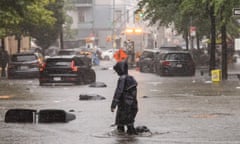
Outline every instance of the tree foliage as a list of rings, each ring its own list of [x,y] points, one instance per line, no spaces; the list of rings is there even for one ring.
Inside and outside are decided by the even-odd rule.
[[[237,25],[235,25],[235,21],[232,18],[232,9],[240,5],[240,0],[230,0],[232,1],[224,0],[171,0],[165,1],[167,0],[140,0],[139,4],[138,2],[139,9],[144,9],[144,19],[148,21],[150,25],[157,24],[160,26],[164,26],[168,27],[169,24],[174,23],[178,32],[183,34],[186,33],[185,29],[191,25],[196,26],[198,32],[201,36],[205,35],[208,36],[212,35],[209,33],[210,25],[209,11],[210,6],[214,5],[214,14],[218,20],[216,29],[217,28],[218,32],[220,31],[220,27],[223,22],[229,26],[231,26],[231,31],[227,32],[236,36]],[[219,14],[223,10],[223,18],[224,19],[220,20]]]
[[[49,3],[54,0],[40,0],[42,1],[36,0],[23,0],[19,1],[15,0],[0,0],[0,6],[1,4],[0,11],[0,37],[4,37],[10,35],[14,35],[19,34],[17,35],[28,34],[29,32],[27,25],[51,25],[55,22],[55,18],[52,17],[52,12],[46,9],[45,10],[45,6],[49,4]]]
[[[53,13],[53,17],[57,20],[51,25],[29,25],[30,33],[31,36],[36,39],[36,43],[45,50],[46,49],[53,44],[57,42],[56,41],[59,37],[60,34],[62,30],[62,25],[63,25],[65,21],[64,17],[64,13],[63,9],[64,1],[62,0],[57,0],[49,3],[45,8]]]
[[[64,40],[73,40],[76,36],[78,32],[78,30],[76,29],[72,29],[71,26],[73,24],[73,20],[71,16],[68,15],[67,11],[72,11],[76,9],[75,5],[74,7],[74,2],[76,1],[70,0],[65,0],[64,8],[65,14],[65,21],[63,29],[64,32],[63,35]]]
[[[201,37],[205,35],[211,38],[210,55],[210,71],[216,67],[215,59],[216,39],[216,35],[219,34],[222,36],[222,57],[223,77],[224,79],[227,73],[226,71],[227,67],[226,65],[227,57],[227,47],[226,39],[228,34],[234,36],[239,35],[238,26],[232,16],[232,9],[240,6],[240,0],[230,0],[232,1],[226,0],[171,0],[167,1],[163,0],[141,0],[138,5],[139,5],[139,9],[145,9],[145,20],[148,20],[150,25],[154,24],[158,24],[161,26],[167,26],[171,23],[174,23],[176,28],[178,32],[182,34],[186,37],[188,32],[188,28],[191,26],[197,26],[197,36]]]
[[[5,36],[15,35],[18,40],[24,35],[33,37],[36,41],[38,45],[45,49],[54,43],[55,43],[59,36],[62,31],[62,26],[65,22],[65,12],[63,9],[64,4],[64,0],[20,0],[0,0],[0,38],[7,37]]]

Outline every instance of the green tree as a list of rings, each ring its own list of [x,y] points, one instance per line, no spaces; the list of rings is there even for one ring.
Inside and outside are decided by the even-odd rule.
[[[206,35],[211,37],[210,56],[210,61],[209,66],[210,70],[215,69],[216,67],[215,55],[216,51],[216,33],[221,33],[222,37],[222,49],[223,47],[222,57],[223,79],[227,79],[227,50],[226,37],[227,33],[237,35],[231,32],[236,32],[236,27],[234,26],[234,22],[232,18],[232,9],[237,6],[239,6],[240,0],[230,0],[232,1],[224,0],[173,0],[168,1],[160,0],[141,0],[139,3],[139,9],[145,9],[145,20],[149,20],[151,25],[156,23],[163,26],[168,26],[169,23],[174,23],[179,33],[182,33],[186,40],[187,40],[189,26],[193,25],[197,27],[197,37],[202,37],[200,36]],[[228,31],[228,27],[232,28]]]
[[[227,29],[230,22],[231,24],[232,20],[232,9],[237,6],[240,6],[240,1],[238,0],[230,0],[232,1],[224,0],[215,0],[215,12],[218,16],[219,14],[219,19],[220,23],[219,24],[221,34],[221,38],[222,44],[221,42],[222,48],[222,79],[225,80],[227,79],[227,68],[228,52],[227,47],[228,49],[227,42],[227,35],[228,31]]]
[[[55,18],[52,17],[52,12],[44,8],[47,5],[54,0],[40,0],[42,1],[34,0],[23,0],[19,1],[13,0],[1,0],[0,3],[1,7],[0,8],[0,37],[3,38],[10,35],[14,35],[18,38],[20,39],[20,36],[25,35],[29,35],[30,32],[29,25],[41,26],[42,25],[51,25],[55,22]]]
[[[46,6],[46,9],[52,12],[55,19],[56,20],[54,24],[53,22],[53,25],[34,25],[30,24],[29,26],[30,32],[30,36],[31,36],[36,39],[36,43],[41,47],[43,48],[43,51],[49,47],[50,46],[56,43],[56,42],[60,37],[62,33],[62,25],[63,25],[65,20],[64,17],[64,10],[63,12],[64,1],[62,0],[55,0],[57,1],[53,1]]]
[[[76,35],[78,34],[78,30],[76,29],[72,29],[71,26],[73,24],[73,20],[71,16],[68,15],[66,11],[71,11],[76,9],[76,7],[74,5],[74,1],[70,0],[65,0],[64,8],[65,14],[65,21],[63,29],[63,36],[64,40],[71,40],[75,39]]]

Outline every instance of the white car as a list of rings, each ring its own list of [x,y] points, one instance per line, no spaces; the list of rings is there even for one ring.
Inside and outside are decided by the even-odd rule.
[[[105,60],[109,60],[113,59],[113,57],[114,53],[118,50],[116,49],[109,49],[104,51],[103,51],[101,55],[102,59]]]

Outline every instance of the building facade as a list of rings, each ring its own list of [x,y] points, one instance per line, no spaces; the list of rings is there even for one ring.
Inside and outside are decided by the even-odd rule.
[[[74,9],[68,12],[69,16],[71,16],[73,20],[72,29],[75,29],[77,32],[75,39],[71,41],[64,41],[66,48],[71,46],[72,47],[87,47],[92,48],[96,46],[103,48],[118,48],[123,47],[123,42],[132,38],[128,35],[134,35],[142,44],[135,44],[141,49],[148,48],[150,44],[153,49],[154,45],[152,32],[146,27],[144,22],[140,19],[136,19],[135,11],[137,8],[137,1],[119,0],[75,0],[72,1],[74,5]],[[131,34],[125,31],[131,29],[141,29],[141,34],[132,32]]]
[[[4,45],[5,50],[7,50],[10,55],[14,54],[18,52],[18,42],[15,37],[16,36],[10,36],[5,38],[4,38],[4,43],[5,47]],[[30,37],[21,37],[20,43],[19,47],[20,45],[20,52],[23,52],[29,50],[31,47]],[[1,40],[3,40],[3,39],[0,39],[0,44],[2,44]],[[1,45],[0,47],[2,47]]]

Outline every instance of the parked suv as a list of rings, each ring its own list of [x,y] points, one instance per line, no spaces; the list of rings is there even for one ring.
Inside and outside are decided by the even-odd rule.
[[[10,61],[8,65],[8,79],[17,78],[38,78],[39,74],[39,69],[40,67],[43,63],[44,59],[41,53],[35,53],[30,52],[28,53],[18,53],[11,55]]]
[[[161,52],[159,56],[160,61],[158,62],[157,67],[157,74],[161,75],[162,76],[182,76],[180,75],[189,76],[193,76],[195,73],[195,64],[193,60],[192,55],[187,51],[168,51],[164,52]]]
[[[40,70],[39,84],[42,85],[46,83],[65,83],[84,84],[88,84],[96,81],[96,76],[95,72],[91,67],[91,59],[86,56],[80,55],[75,55],[70,56],[56,56],[48,58],[43,66]]]
[[[142,53],[139,60],[139,64],[138,62],[139,66],[140,72],[150,73],[154,73],[156,70],[157,59],[159,54],[159,50],[155,49],[145,49]]]

